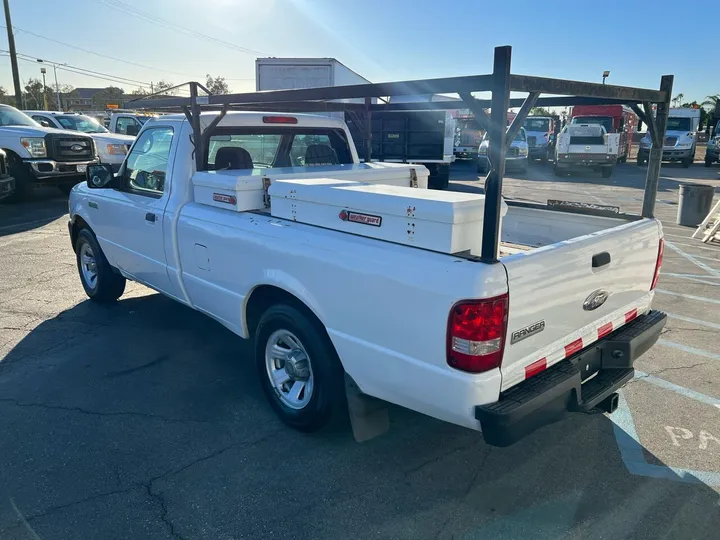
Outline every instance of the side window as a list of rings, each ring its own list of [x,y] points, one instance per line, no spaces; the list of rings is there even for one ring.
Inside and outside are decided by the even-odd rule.
[[[621,117],[619,120],[619,125],[618,132],[623,132],[624,130],[625,121],[624,117]]]
[[[128,189],[152,196],[158,196],[163,194],[170,149],[174,132],[171,127],[155,127],[143,132],[133,146],[131,151],[127,158],[125,174]]]
[[[139,130],[141,126],[134,117],[123,117],[125,116],[117,118],[116,128],[116,132],[122,134],[128,134],[128,127],[130,127],[132,132],[133,128],[135,129],[134,133],[136,134]]]
[[[32,118],[39,123],[46,122],[52,127],[56,127],[56,123],[49,118],[44,116],[38,115],[33,115]]]

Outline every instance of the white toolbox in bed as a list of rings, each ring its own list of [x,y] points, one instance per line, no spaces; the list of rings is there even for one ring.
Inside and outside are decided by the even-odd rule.
[[[331,178],[339,180],[413,187],[426,189],[429,173],[424,166],[385,162],[342,165],[254,169],[218,171],[201,171],[194,174],[192,178],[195,202],[237,211],[260,210],[267,207],[264,187],[273,183],[276,179]]]
[[[272,201],[271,212],[274,217],[281,218],[445,253],[468,253],[480,256],[485,196],[479,194],[426,190],[403,187],[339,181],[334,179],[277,180],[268,188]],[[502,201],[501,217],[507,213],[507,205]]]

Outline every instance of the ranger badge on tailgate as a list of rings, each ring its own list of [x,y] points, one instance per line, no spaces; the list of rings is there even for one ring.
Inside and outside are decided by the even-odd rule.
[[[541,320],[514,332],[511,335],[511,344],[513,344],[527,338],[540,332],[544,330],[545,326],[545,321]]]

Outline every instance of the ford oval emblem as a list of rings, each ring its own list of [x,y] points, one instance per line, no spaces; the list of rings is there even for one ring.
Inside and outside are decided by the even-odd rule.
[[[82,145],[78,144],[73,144],[70,148],[71,150],[75,152],[79,152],[83,150],[84,149]]]
[[[583,309],[587,311],[591,311],[596,309],[603,305],[608,298],[610,293],[602,289],[598,289],[591,293],[585,300],[583,304]]]

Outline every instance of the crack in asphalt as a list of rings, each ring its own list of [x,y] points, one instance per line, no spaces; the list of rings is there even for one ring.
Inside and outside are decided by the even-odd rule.
[[[156,419],[168,423],[198,423],[216,425],[216,423],[208,420],[184,419],[167,417],[163,415],[133,411],[94,411],[77,407],[71,407],[59,405],[53,405],[41,403],[24,403],[15,398],[0,398],[0,403],[9,403],[19,407],[40,408],[50,410],[56,410],[70,412],[76,412],[87,415],[104,417],[123,416],[128,416],[149,419]]]
[[[484,468],[485,465],[493,448],[492,446],[488,446],[488,450],[478,468],[475,472],[468,486],[460,499],[459,504],[462,504],[467,497],[474,485],[478,477]],[[436,534],[434,538],[436,540],[439,538],[455,515],[454,513],[450,513],[446,520],[445,520]]]
[[[118,371],[108,373],[105,377],[108,378],[112,378],[126,375],[134,373],[154,366],[163,363],[171,358],[169,354],[162,354],[155,359],[147,363],[134,367]]]

